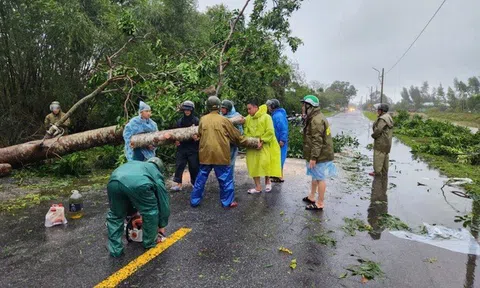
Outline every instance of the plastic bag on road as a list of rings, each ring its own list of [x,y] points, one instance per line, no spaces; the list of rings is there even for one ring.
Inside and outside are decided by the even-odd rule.
[[[435,226],[424,223],[427,233],[426,235],[419,235],[405,231],[390,231],[390,233],[399,238],[406,239],[428,244],[448,250],[465,254],[469,254],[480,255],[480,246],[473,236],[471,235],[469,231],[463,228],[459,229],[453,229],[442,226]]]
[[[62,204],[53,204],[50,208],[45,217],[45,227],[52,227],[58,225],[66,224],[67,220],[65,216],[65,212],[64,208]]]

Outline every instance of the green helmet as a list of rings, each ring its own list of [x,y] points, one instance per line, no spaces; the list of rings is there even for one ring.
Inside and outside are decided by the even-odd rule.
[[[60,103],[57,101],[53,101],[50,105],[50,111],[52,111],[56,109],[60,109]]]
[[[221,106],[221,102],[219,98],[215,96],[211,96],[207,99],[206,103],[207,109],[210,111],[215,110],[219,110]]]
[[[304,103],[306,103],[312,105],[314,107],[319,107],[319,100],[316,96],[312,95],[306,95],[301,102]]]
[[[151,157],[153,158],[148,159],[147,163],[148,162],[155,164],[161,173],[164,174],[165,170],[165,168],[163,162],[160,158],[156,157]]]
[[[223,108],[227,109],[228,112],[232,111],[234,105],[232,101],[228,100],[223,100],[221,106]]]

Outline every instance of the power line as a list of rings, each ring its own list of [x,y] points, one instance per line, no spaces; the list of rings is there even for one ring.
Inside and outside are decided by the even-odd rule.
[[[400,62],[412,47],[415,43],[420,37],[426,29],[430,23],[434,18],[442,7],[446,1],[447,0],[444,0],[440,5],[439,7],[430,19],[425,26],[418,35],[412,43],[399,59],[397,61],[387,72],[387,74],[393,69],[394,69],[396,65]]]

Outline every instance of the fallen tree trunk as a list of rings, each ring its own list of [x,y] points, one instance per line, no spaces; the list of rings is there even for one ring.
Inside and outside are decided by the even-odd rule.
[[[2,164],[0,164],[0,177],[6,176],[10,174],[12,169],[12,166],[10,164],[4,163]]]
[[[131,143],[134,148],[146,147],[150,145],[159,146],[172,143],[176,141],[182,141],[191,140],[193,136],[198,133],[198,126],[193,126],[191,127],[174,129],[168,130],[159,131],[151,133],[139,134],[132,136]],[[258,138],[247,138],[243,146],[250,148],[256,148],[258,145]],[[242,124],[244,119],[242,116],[239,116],[228,119],[235,125],[238,124]],[[165,137],[168,135],[169,137]]]
[[[118,144],[122,142],[122,130],[115,126],[108,127],[97,129],[46,140],[42,144],[42,140],[33,141],[0,149],[0,163],[7,163],[16,168],[34,162],[51,158],[57,158],[63,155],[91,148],[108,144]]]
[[[42,144],[42,140],[33,141],[3,148],[0,148],[0,175],[2,175],[2,171],[8,171],[10,165],[16,168],[21,167],[27,164],[51,158],[56,158],[71,153],[105,145],[115,145],[123,143],[123,129],[113,126],[97,129],[46,140]],[[198,127],[189,127],[136,135],[132,137],[132,141],[135,147],[144,147],[150,145],[155,145],[157,146],[172,143],[176,140],[182,141],[190,139],[198,132]],[[258,144],[258,138],[248,138],[245,144],[245,147],[256,148]],[[238,124],[242,123],[243,117],[240,116],[229,119],[234,124]],[[172,137],[168,140],[164,137],[167,133]]]

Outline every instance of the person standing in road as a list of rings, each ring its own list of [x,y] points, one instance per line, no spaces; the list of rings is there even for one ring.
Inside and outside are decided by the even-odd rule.
[[[271,113],[275,131],[275,135],[277,140],[280,147],[281,155],[281,166],[282,178],[272,177],[271,181],[274,182],[284,183],[283,170],[285,161],[287,157],[288,146],[289,132],[289,128],[286,110],[280,107],[280,103],[277,99],[267,100],[266,104],[270,113]]]
[[[388,175],[389,161],[389,154],[391,150],[393,133],[393,125],[394,125],[392,117],[388,114],[389,106],[386,104],[379,104],[377,111],[378,117],[373,126],[373,134],[371,135],[374,140],[374,151],[373,164],[374,172],[368,173],[372,176],[384,176]]]
[[[151,118],[151,107],[142,101],[140,101],[139,106],[139,115],[131,119],[125,127],[123,132],[123,136],[125,144],[125,153],[127,161],[131,161],[135,160],[140,161],[145,161],[155,156],[156,148],[152,145],[150,145],[146,148],[137,148],[133,149],[130,141],[132,136],[137,134],[153,132],[159,131],[157,125]]]
[[[215,96],[210,96],[207,100],[206,105],[210,113],[202,117],[199,124],[198,135],[194,135],[194,139],[200,139],[199,155],[200,165],[200,170],[191,195],[190,203],[192,207],[197,207],[203,198],[205,186],[209,175],[213,168],[219,184],[220,188],[220,200],[223,207],[235,208],[238,204],[234,200],[234,189],[232,167],[230,164],[230,142],[239,145],[245,141],[241,134],[227,118],[219,114],[222,105],[220,99]]]
[[[175,145],[177,146],[176,161],[176,169],[174,178],[174,182],[178,184],[172,187],[172,191],[180,191],[182,188],[182,179],[183,173],[188,162],[188,166],[192,187],[195,183],[199,168],[199,142],[191,139],[189,140],[180,142],[175,140]],[[199,119],[194,114],[195,104],[191,101],[184,101],[180,108],[184,115],[177,123],[177,128],[182,128],[194,126],[199,126]]]
[[[329,123],[321,111],[319,105],[319,99],[313,95],[306,95],[302,101],[302,113],[306,123],[304,128],[303,135],[304,147],[303,152],[304,158],[307,162],[307,175],[312,176],[311,190],[308,196],[302,199],[308,203],[305,210],[323,210],[324,206],[324,200],[326,189],[326,179],[327,177],[336,175],[336,168],[333,163],[334,155],[333,143]],[[318,198],[315,200],[315,195],[318,191]]]
[[[265,192],[271,192],[272,188],[270,177],[281,177],[281,166],[280,147],[275,136],[275,130],[271,116],[267,114],[267,105],[261,105],[260,108],[255,100],[252,100],[248,103],[247,108],[249,115],[246,117],[244,126],[245,136],[259,138],[260,142],[259,149],[247,149],[247,153],[246,157],[247,167],[250,177],[254,178],[255,187],[246,191],[250,194],[257,194],[262,192],[262,188],[260,180],[261,177],[265,177]]]
[[[239,131],[242,136],[243,134],[243,125],[242,125],[245,121],[243,117],[240,113],[236,112],[236,110],[232,101],[228,100],[223,100],[222,102],[221,111],[222,115],[229,119],[236,117],[241,117],[242,120],[240,124],[235,125],[235,126]],[[232,168],[232,171],[234,182],[235,185],[235,167],[236,159],[238,152],[238,146],[235,144],[231,143],[230,146],[230,164]]]
[[[110,206],[107,215],[108,245],[108,249],[112,257],[119,257],[123,253],[124,247],[121,239],[124,232],[124,221],[127,216],[136,210],[141,214],[143,223],[142,226],[143,247],[147,249],[155,246],[165,238],[165,227],[167,226],[170,213],[170,204],[169,196],[166,190],[163,177],[164,169],[163,161],[156,157],[152,157],[147,162],[135,161],[131,161],[124,164],[119,167],[112,173],[107,186],[107,192]]]
[[[45,128],[47,132],[49,131],[51,126],[53,126],[57,127],[54,130],[54,134],[51,136],[64,135],[68,135],[68,129],[71,123],[69,118],[62,124],[58,127],[54,125],[65,115],[65,113],[61,111],[61,107],[59,102],[57,101],[53,101],[50,105],[50,109],[51,113],[46,116],[44,122]]]

